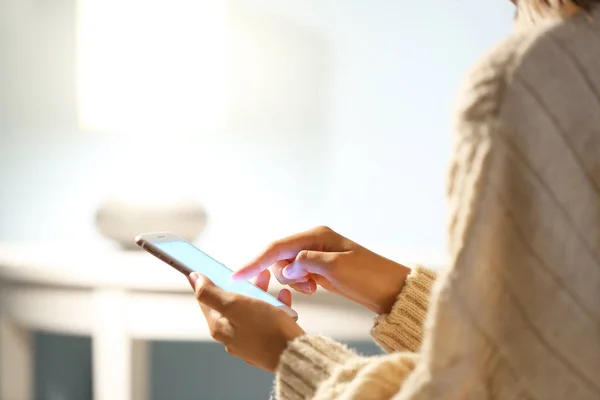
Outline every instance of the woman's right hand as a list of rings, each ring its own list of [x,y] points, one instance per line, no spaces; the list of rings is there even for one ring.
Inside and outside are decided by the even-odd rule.
[[[411,269],[374,253],[326,227],[319,227],[274,242],[255,259],[234,273],[234,279],[245,280],[253,277],[270,267],[274,275],[280,283],[307,294],[314,293],[317,284],[329,291],[340,295],[360,304],[378,314],[389,313]]]

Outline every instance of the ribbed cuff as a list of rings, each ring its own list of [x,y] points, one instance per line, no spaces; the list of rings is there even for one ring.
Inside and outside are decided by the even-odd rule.
[[[387,352],[400,351],[416,352],[420,348],[423,336],[424,324],[428,312],[431,289],[437,277],[436,272],[419,266],[413,269],[407,278],[406,282],[399,295],[397,300],[390,313],[377,317],[371,333],[375,341]]]
[[[291,342],[281,357],[277,372],[276,385],[277,400],[303,400],[313,397],[320,383],[329,378],[336,368],[359,356],[342,344],[328,338],[320,336],[302,336]]]

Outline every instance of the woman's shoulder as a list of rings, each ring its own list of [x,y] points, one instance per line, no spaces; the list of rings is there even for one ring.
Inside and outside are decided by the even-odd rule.
[[[464,78],[456,101],[456,113],[459,117],[466,113],[472,117],[483,113],[491,113],[498,109],[500,103],[502,102],[506,87],[510,82],[515,71],[520,64],[523,57],[545,30],[536,29],[518,32],[505,39],[490,50],[473,65]]]
[[[520,91],[524,85],[533,87],[551,84],[567,84],[570,75],[583,71],[568,71],[560,65],[573,58],[577,54],[584,54],[587,61],[597,67],[600,63],[600,28],[598,23],[593,23],[588,15],[577,15],[567,20],[549,23],[515,32],[490,50],[468,71],[461,87],[456,103],[458,117],[468,111],[473,111],[473,104],[484,103],[486,107],[478,107],[478,111],[487,113],[498,111],[503,101],[515,90]],[[600,8],[591,16],[596,20],[600,19]],[[591,69],[582,62],[579,69]]]

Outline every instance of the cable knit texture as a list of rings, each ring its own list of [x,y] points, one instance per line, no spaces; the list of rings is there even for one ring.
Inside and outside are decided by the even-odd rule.
[[[508,399],[579,400],[600,399],[600,10],[592,10],[593,23],[584,15],[518,33],[502,43],[472,70],[459,97],[449,189],[449,266],[438,278],[428,299],[427,294],[436,275],[417,268],[404,287],[390,315],[379,317],[373,329],[374,338],[391,354],[370,358],[361,357],[335,341],[317,336],[305,336],[291,343],[282,357],[277,376],[277,395],[280,400],[379,399],[409,400]],[[429,311],[423,323],[428,301]]]
[[[423,337],[424,323],[428,310],[431,290],[437,276],[435,272],[422,267],[416,267],[409,276],[390,314],[379,316],[376,320],[371,333],[376,342],[387,352],[400,351],[410,351],[415,352],[419,350]]]
[[[377,368],[388,368],[397,371],[393,376],[406,376],[413,368],[416,355],[398,363],[391,363],[384,362],[377,366],[372,363],[372,359],[360,357],[345,346],[330,339],[319,336],[303,336],[291,343],[282,357],[279,367],[279,378],[276,383],[276,392],[285,394],[284,399],[306,399],[308,393],[313,394],[319,389],[319,398],[337,398],[347,388],[337,383],[341,381],[349,382],[358,374],[364,376],[368,369],[363,370],[363,366],[371,365]],[[390,314],[379,316],[376,320],[372,333],[375,340],[387,351],[418,351],[422,340],[424,322],[427,312],[431,289],[437,273],[418,266],[410,274]],[[378,399],[376,395],[379,391],[373,389],[369,398]]]

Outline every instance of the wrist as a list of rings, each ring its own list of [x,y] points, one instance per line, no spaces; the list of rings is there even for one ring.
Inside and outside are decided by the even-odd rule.
[[[375,311],[378,315],[389,314],[397,300],[397,299],[401,292],[411,271],[411,269],[401,264],[391,261],[389,262],[391,263],[386,270],[387,279],[385,280],[385,284],[380,293],[380,297]]]
[[[307,335],[304,330],[295,322],[290,319],[288,320],[286,318],[284,323],[280,326],[280,337],[279,346],[274,346],[277,350],[277,361],[273,367],[271,372],[274,372],[278,365],[281,357],[285,351],[286,351],[290,344],[300,337]]]

